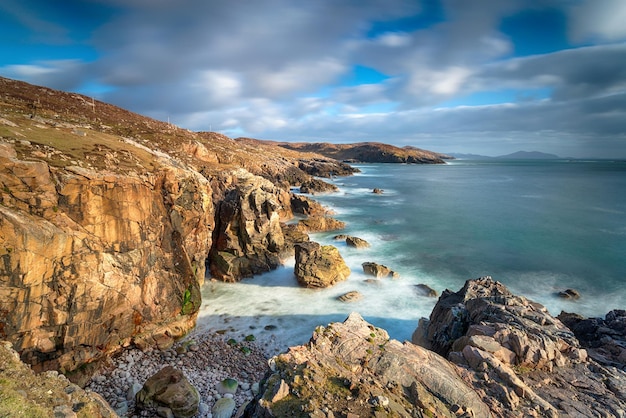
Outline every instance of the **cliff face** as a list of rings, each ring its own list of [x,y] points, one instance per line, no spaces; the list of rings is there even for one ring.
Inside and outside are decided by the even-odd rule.
[[[210,247],[213,225],[211,187],[206,179],[192,171],[166,166],[152,174],[141,177],[99,172],[72,166],[62,169],[51,167],[45,162],[20,160],[11,144],[0,144],[0,182],[2,189],[0,212],[0,308],[3,321],[2,338],[9,338],[26,361],[36,366],[70,371],[87,361],[100,357],[133,340],[144,345],[152,338],[157,345],[166,345],[170,339],[184,334],[193,324],[193,313],[200,307],[199,287],[204,277],[204,261]],[[153,324],[165,324],[154,330]]]
[[[216,278],[232,281],[277,267],[285,251],[293,251],[280,223],[292,216],[289,187],[310,179],[310,172],[322,166],[337,173],[348,166],[316,154],[303,154],[258,141],[250,144],[235,141],[217,133],[193,133],[80,95],[61,92],[0,78],[0,277],[0,338],[10,341],[21,356],[37,370],[55,369],[70,373],[127,345],[166,347],[193,327],[200,304],[200,290],[207,268]]]

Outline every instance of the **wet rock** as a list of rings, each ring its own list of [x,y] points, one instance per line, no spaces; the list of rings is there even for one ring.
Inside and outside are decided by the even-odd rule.
[[[414,286],[416,293],[421,296],[432,297],[436,297],[438,296],[438,292],[429,286],[425,284],[418,284]]]
[[[366,248],[370,247],[370,244],[365,240],[357,237],[349,236],[348,236],[345,241],[348,246],[356,248]]]
[[[366,275],[370,275],[379,278],[390,277],[395,278],[400,277],[398,273],[393,271],[386,266],[372,262],[363,262],[362,265],[363,270]]]
[[[379,188],[374,188],[372,192],[375,194],[383,194],[384,190]]]
[[[322,215],[327,213],[327,210],[319,203],[305,196],[297,194],[292,194],[290,202],[291,202],[291,208],[293,213],[311,216],[312,215]]]
[[[198,412],[199,399],[199,395],[196,389],[188,380],[181,371],[171,366],[166,366],[147,380],[144,384],[142,389],[136,394],[136,404],[140,408],[164,406],[171,409],[176,418],[189,418],[194,416]]]
[[[350,274],[350,270],[339,253],[338,249],[333,246],[323,246],[314,242],[296,244],[295,250],[295,262],[294,273],[300,285],[305,287],[316,288],[320,288],[332,286],[335,282],[346,280]]]
[[[568,289],[558,292],[557,295],[562,298],[576,300],[580,298],[580,294],[577,290],[569,288]]]
[[[355,302],[361,299],[362,299],[362,295],[360,292],[356,291],[350,291],[338,297],[338,301],[339,300],[343,302]]]

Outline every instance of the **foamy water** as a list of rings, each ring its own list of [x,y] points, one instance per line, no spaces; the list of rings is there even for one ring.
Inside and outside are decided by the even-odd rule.
[[[334,179],[341,191],[314,197],[336,211],[335,217],[348,223],[345,230],[311,235],[313,241],[337,246],[352,272],[348,280],[328,289],[316,290],[299,288],[293,273],[293,259],[275,271],[233,284],[207,281],[203,289],[203,304],[198,321],[198,329],[224,332],[238,340],[251,334],[272,353],[306,342],[316,326],[344,320],[350,312],[357,311],[368,321],[387,330],[392,338],[409,341],[420,317],[428,317],[437,299],[417,295],[413,285],[424,283],[440,292],[447,288],[457,291],[467,279],[488,275],[506,284],[512,291],[544,304],[554,316],[562,310],[601,317],[610,309],[626,307],[626,239],[623,216],[626,211],[626,164],[601,162],[569,165],[558,162],[509,162],[487,163],[458,161],[445,166],[403,165],[362,165],[360,175]],[[366,283],[361,264],[367,261],[383,264],[400,273],[399,279],[381,279],[378,285]],[[370,242],[371,248],[354,249],[332,239],[338,233],[357,236]],[[577,288],[583,296],[579,301],[562,300],[555,293],[566,288]],[[349,303],[339,301],[336,297],[355,289],[363,295],[361,300]],[[371,193],[374,187],[385,189],[381,196]]]

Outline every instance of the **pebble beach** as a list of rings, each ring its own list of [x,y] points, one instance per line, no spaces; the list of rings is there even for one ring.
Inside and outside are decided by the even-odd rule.
[[[221,397],[231,397],[235,402],[237,411],[252,399],[260,381],[268,369],[268,353],[249,337],[234,338],[218,333],[191,334],[168,350],[150,350],[143,352],[135,348],[130,348],[113,357],[92,379],[85,389],[93,391],[103,396],[121,417],[151,417],[163,415],[163,411],[151,410],[140,410],[135,407],[135,394],[140,390],[147,379],[164,367],[169,365],[181,370],[200,395],[200,404],[198,418],[213,418],[212,407]],[[234,379],[239,383],[235,394],[221,394],[218,390],[218,384],[226,379]]]

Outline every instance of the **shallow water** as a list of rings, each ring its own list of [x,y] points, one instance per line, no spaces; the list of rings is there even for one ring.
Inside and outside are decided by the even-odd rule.
[[[366,239],[372,246],[366,249],[354,249],[332,239],[336,232],[311,235],[319,243],[336,245],[352,271],[348,280],[329,289],[313,290],[299,288],[293,276],[293,259],[276,271],[234,284],[207,282],[203,290],[203,304],[198,322],[200,329],[225,330],[237,338],[253,333],[271,351],[306,342],[316,326],[342,320],[352,311],[357,311],[375,325],[385,328],[394,339],[409,339],[420,317],[429,315],[437,300],[417,295],[414,284],[425,283],[439,291],[446,289],[459,290],[467,279],[489,275],[507,285],[512,291],[544,304],[554,316],[563,310],[590,316],[603,316],[609,309],[626,307],[626,162],[598,161],[481,161],[465,160],[442,165],[404,165],[382,164],[358,165],[363,172],[355,176],[333,179],[340,188],[340,193],[314,196],[317,200],[335,210],[337,218],[347,222],[347,228],[340,232]],[[401,274],[399,279],[383,279],[379,286],[365,283],[361,265],[366,260],[386,265]],[[569,301],[558,298],[555,292],[574,287],[583,295],[579,301]],[[351,303],[339,302],[337,296],[355,289],[363,294],[362,300]],[[385,189],[382,195],[372,194],[374,187]]]

